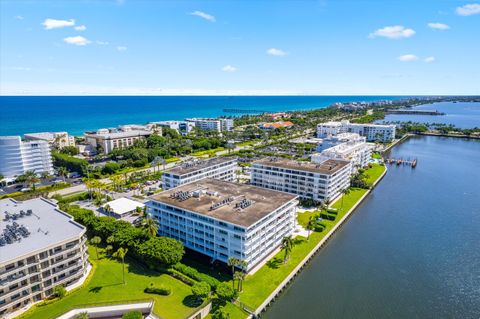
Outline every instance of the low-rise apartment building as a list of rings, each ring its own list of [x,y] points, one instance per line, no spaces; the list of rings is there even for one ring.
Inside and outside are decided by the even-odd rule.
[[[100,153],[108,154],[114,149],[119,148],[123,148],[128,147],[133,145],[135,141],[144,139],[149,136],[153,134],[153,132],[148,130],[140,130],[136,129],[128,130],[106,129],[101,129],[94,132],[86,132],[84,135],[86,142],[96,149]]]
[[[290,193],[306,199],[311,199],[315,201],[322,201],[328,198],[332,200],[340,195],[342,190],[349,187],[350,183],[351,169],[351,161],[333,159],[329,159],[321,163],[299,162],[292,160],[277,158],[267,158],[261,160],[253,161],[251,169],[251,184],[257,186]]]
[[[48,142],[51,146],[60,149],[64,147],[71,146],[75,146],[75,137],[70,135],[66,132],[41,132],[39,133],[32,133],[24,134],[24,139],[27,141],[37,141],[39,140]]]
[[[38,174],[45,173],[52,174],[54,173],[51,155],[50,145],[45,141],[22,141],[20,136],[0,136],[0,174],[7,180],[13,180],[18,176],[23,174],[28,171],[33,171]]]
[[[221,157],[216,157],[208,160],[194,160],[183,163],[171,169],[165,171],[162,175],[162,179],[163,189],[167,190],[180,185],[200,180],[206,178],[211,178],[229,181],[234,181],[235,175],[235,170],[237,167],[237,158]]]
[[[195,127],[197,127],[202,130],[214,130],[219,132],[232,131],[234,126],[234,121],[233,119],[223,118],[187,118],[186,121],[189,122],[194,123]]]
[[[234,257],[247,263],[246,271],[250,270],[278,247],[284,237],[292,235],[296,224],[296,214],[297,196],[285,193],[247,185],[212,179],[205,179],[194,183],[186,184],[150,197],[147,203],[147,214],[158,221],[160,235],[174,238],[182,242],[186,248],[199,252],[216,260],[227,263],[229,257]]]
[[[79,281],[87,272],[88,265],[85,228],[81,225],[73,221],[72,217],[58,209],[54,203],[42,198],[37,198],[22,202],[18,202],[11,199],[0,199],[0,317],[8,313],[13,312],[31,303],[36,302],[51,296],[54,292],[54,286],[61,285],[67,287],[72,284]]]
[[[395,138],[396,129],[396,125],[365,124],[350,123],[349,121],[343,121],[341,122],[329,122],[321,123],[317,125],[317,137],[322,138],[330,137],[342,133],[355,133],[365,137],[368,141],[372,141],[389,142]]]
[[[359,168],[367,166],[371,159],[372,151],[374,145],[366,142],[366,138],[354,133],[342,133],[335,136],[329,137],[325,139],[318,145],[317,150],[319,152],[312,155],[311,159],[313,163],[321,163],[326,160],[331,159],[347,160],[352,162],[352,172],[356,172]]]

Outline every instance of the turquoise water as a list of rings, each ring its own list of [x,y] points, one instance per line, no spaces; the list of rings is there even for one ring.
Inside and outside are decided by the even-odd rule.
[[[67,131],[74,135],[82,135],[84,131],[93,130],[104,127],[113,127],[123,124],[140,124],[153,121],[168,120],[182,120],[187,117],[214,117],[224,115],[235,115],[222,112],[225,108],[275,111],[300,110],[322,108],[337,102],[360,101],[370,101],[400,98],[395,96],[242,96],[238,97],[218,96],[105,96],[29,97],[16,97],[0,96],[0,117],[2,124],[0,128],[0,135],[20,135],[30,132],[55,131]]]
[[[268,319],[313,318],[371,319],[401,319],[405,318],[434,319],[452,318],[471,319],[480,319],[480,169],[480,140],[472,140],[436,137],[415,137],[394,148],[390,156],[398,158],[418,157],[418,165],[415,170],[405,166],[389,166],[389,172],[340,230],[286,291],[261,318]]]

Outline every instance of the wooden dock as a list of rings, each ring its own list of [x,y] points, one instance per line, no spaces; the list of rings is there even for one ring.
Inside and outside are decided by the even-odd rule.
[[[417,166],[417,162],[418,162],[416,158],[414,159],[409,159],[397,158],[399,159],[391,158],[387,158],[383,160],[385,161],[384,162],[388,164],[394,164],[398,166],[403,165],[412,166],[410,167],[414,168]]]

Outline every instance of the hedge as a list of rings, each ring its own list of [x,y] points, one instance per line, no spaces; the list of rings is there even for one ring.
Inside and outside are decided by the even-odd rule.
[[[213,277],[206,274],[201,273],[196,269],[188,266],[181,263],[176,263],[171,267],[175,270],[197,281],[203,281],[209,284],[212,289],[216,291],[216,287],[220,284],[219,280]]]

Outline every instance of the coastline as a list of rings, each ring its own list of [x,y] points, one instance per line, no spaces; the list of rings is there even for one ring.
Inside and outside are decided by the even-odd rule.
[[[385,165],[385,170],[377,179],[367,191],[347,212],[319,242],[307,255],[290,273],[270,295],[266,298],[262,304],[253,311],[249,311],[250,313],[249,318],[256,318],[269,307],[272,302],[286,289],[295,278],[312,259],[324,246],[335,233],[338,229],[342,227],[349,217],[354,213],[356,209],[373,190],[386,174],[388,169]],[[244,310],[249,310],[244,307]]]

